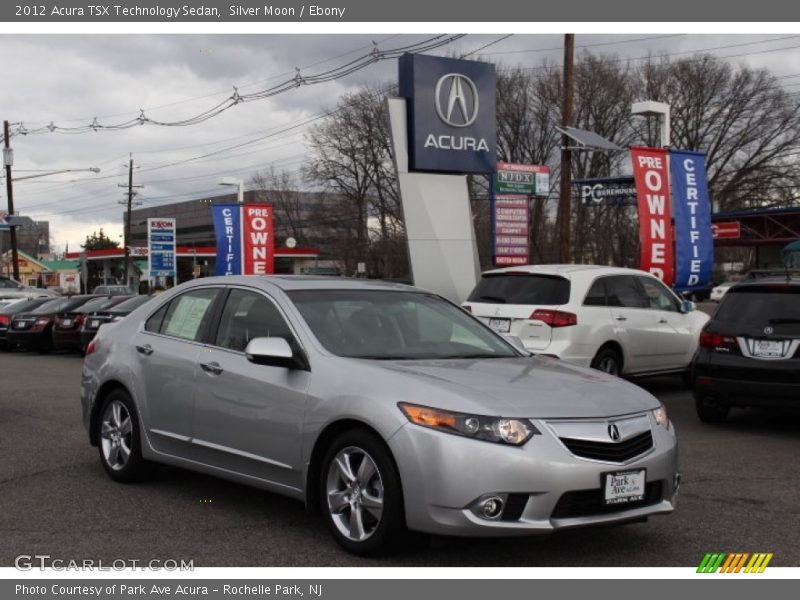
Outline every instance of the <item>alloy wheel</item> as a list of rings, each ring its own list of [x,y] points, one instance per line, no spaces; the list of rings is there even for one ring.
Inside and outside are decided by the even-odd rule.
[[[122,470],[127,464],[131,456],[132,438],[132,422],[130,413],[124,404],[118,400],[113,400],[105,408],[101,423],[101,445],[104,459],[110,468],[116,471]]]
[[[374,534],[381,522],[384,505],[384,487],[380,472],[374,459],[363,449],[353,446],[349,446],[339,451],[330,463],[327,475],[326,493],[328,509],[335,526],[344,537],[351,541],[362,542]]]

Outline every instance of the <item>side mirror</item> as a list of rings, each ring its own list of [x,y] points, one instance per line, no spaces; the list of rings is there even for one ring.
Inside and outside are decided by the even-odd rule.
[[[302,352],[295,353],[292,349],[290,345],[285,339],[277,337],[259,337],[251,339],[245,350],[246,358],[255,364],[287,368],[301,370],[309,370],[308,362],[305,356]]]
[[[681,304],[680,308],[680,312],[685,314],[692,312],[696,310],[696,304],[693,302],[688,300],[684,300]]]

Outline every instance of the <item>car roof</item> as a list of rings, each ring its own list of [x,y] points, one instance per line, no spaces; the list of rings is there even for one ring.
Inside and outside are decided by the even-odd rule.
[[[405,284],[376,280],[335,277],[300,275],[231,275],[204,278],[198,279],[183,285],[210,285],[214,284],[255,286],[265,288],[274,287],[286,291],[323,289],[328,290],[370,290],[423,291],[419,289]]]
[[[776,276],[764,277],[740,281],[735,283],[733,287],[739,288],[742,287],[760,287],[772,285],[783,285],[800,286],[800,279],[797,275],[783,276]]]
[[[498,274],[508,272],[525,272],[533,274],[542,274],[566,276],[577,274],[609,275],[614,274],[649,275],[649,273],[636,269],[601,265],[581,264],[541,264],[539,265],[522,265],[484,271],[482,275],[493,274]]]

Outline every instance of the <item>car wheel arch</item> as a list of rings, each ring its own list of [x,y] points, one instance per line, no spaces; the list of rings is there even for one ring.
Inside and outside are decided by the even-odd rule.
[[[101,385],[96,394],[91,413],[89,430],[90,434],[90,441],[91,445],[96,446],[100,443],[97,435],[97,424],[100,417],[100,412],[105,400],[111,392],[120,389],[133,398],[130,390],[121,382],[117,380],[108,380]]]
[[[338,436],[347,431],[358,429],[366,431],[374,435],[383,442],[396,469],[397,463],[383,436],[373,427],[364,421],[351,418],[343,418],[327,424],[317,437],[310,454],[305,479],[305,488],[304,492],[306,508],[310,513],[319,513],[319,485],[323,460],[328,448]]]

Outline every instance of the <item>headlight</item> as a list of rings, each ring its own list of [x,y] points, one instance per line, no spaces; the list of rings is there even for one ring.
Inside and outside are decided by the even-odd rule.
[[[538,432],[534,426],[525,420],[458,413],[422,406],[405,403],[398,403],[399,408],[412,423],[453,434],[480,440],[519,446],[523,444],[533,435]]]
[[[663,404],[652,412],[655,419],[656,423],[668,429],[669,427],[669,421],[666,408]]]

